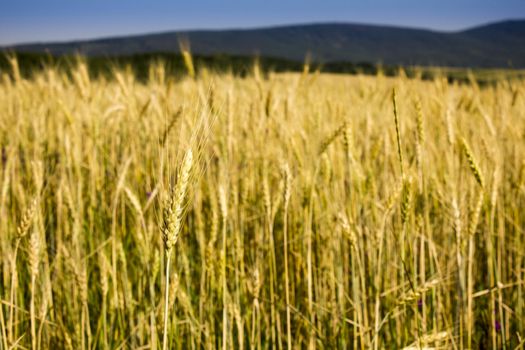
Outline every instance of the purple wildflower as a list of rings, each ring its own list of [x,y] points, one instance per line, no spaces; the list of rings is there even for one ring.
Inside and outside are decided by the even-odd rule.
[[[5,167],[7,162],[7,152],[5,147],[2,147],[1,154],[1,159],[3,167]]]
[[[501,329],[501,324],[500,322],[496,320],[495,323],[495,329],[496,331],[500,331]]]
[[[418,309],[421,310],[423,305],[423,301],[420,297],[420,299],[418,299],[417,304]]]

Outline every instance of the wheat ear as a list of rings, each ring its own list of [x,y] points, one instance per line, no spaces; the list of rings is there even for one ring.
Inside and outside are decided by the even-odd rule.
[[[393,104],[394,118],[396,130],[396,134],[398,153],[400,163],[401,175],[402,179],[404,177],[403,160],[401,148],[400,134],[400,130],[399,123],[397,107],[396,98],[396,91],[394,88],[392,91],[392,100]]]
[[[481,173],[481,171],[476,161],[470,148],[465,139],[461,138],[461,145],[469,164],[469,167],[474,177],[478,183],[482,188],[484,188],[484,184],[483,177]]]

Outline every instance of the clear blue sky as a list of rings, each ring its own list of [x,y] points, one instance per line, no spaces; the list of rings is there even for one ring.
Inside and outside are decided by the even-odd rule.
[[[148,0],[0,0],[0,45],[25,42],[78,39],[182,29],[254,27],[281,24],[332,21],[398,25],[443,30],[455,30],[487,22],[513,18],[525,18],[525,0],[305,0]]]

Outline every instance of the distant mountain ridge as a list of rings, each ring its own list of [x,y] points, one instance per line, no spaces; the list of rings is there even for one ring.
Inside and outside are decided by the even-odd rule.
[[[525,68],[525,19],[497,22],[453,32],[445,32],[389,26],[341,23],[328,23],[293,25],[253,29],[207,30],[178,31],[122,37],[54,43],[40,43],[16,45],[1,49],[21,52],[48,52],[55,55],[61,55],[79,53],[90,56],[120,56],[145,53],[164,52],[179,52],[179,42],[182,38],[190,43],[192,53],[200,55],[214,55],[219,54],[249,56],[256,55],[302,61],[308,52],[315,62],[358,62],[381,63],[389,65],[430,65],[458,67],[504,67]]]

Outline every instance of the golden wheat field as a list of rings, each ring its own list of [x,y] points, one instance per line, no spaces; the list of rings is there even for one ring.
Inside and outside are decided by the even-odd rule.
[[[489,85],[449,83],[443,77],[428,81],[399,77],[330,75],[317,72],[263,74],[257,67],[246,77],[193,69],[188,58],[189,75],[167,76],[162,64],[152,65],[148,81],[138,81],[129,70],[115,70],[112,78],[92,77],[82,60],[67,73],[50,67],[30,79],[21,77],[13,60],[13,70],[1,72],[0,93],[0,299],[0,349],[486,349],[519,349],[525,345],[525,81],[506,78]]]

